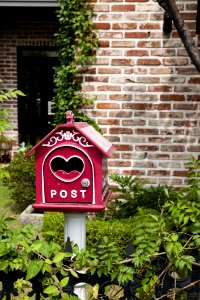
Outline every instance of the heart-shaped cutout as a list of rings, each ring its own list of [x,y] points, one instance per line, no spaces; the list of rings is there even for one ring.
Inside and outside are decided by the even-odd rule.
[[[50,167],[51,171],[54,176],[62,181],[66,182],[70,182],[75,180],[79,178],[82,174],[84,170],[85,167],[84,162],[80,157],[76,156],[71,157],[67,159],[61,156],[55,156],[50,162]]]

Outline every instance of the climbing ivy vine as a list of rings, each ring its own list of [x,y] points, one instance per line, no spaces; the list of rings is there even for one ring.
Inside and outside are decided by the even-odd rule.
[[[96,31],[93,22],[94,13],[92,5],[88,5],[86,1],[80,0],[57,0],[60,7],[57,12],[57,16],[59,20],[60,26],[57,35],[56,33],[58,48],[59,46],[58,54],[60,65],[56,67],[55,81],[56,89],[56,94],[53,100],[53,109],[55,113],[55,124],[60,123],[63,119],[67,110],[72,110],[75,115],[75,117],[82,121],[88,121],[92,123],[87,116],[80,112],[80,109],[87,105],[92,104],[94,100],[87,98],[85,94],[81,92],[81,88],[82,78],[81,74],[84,68],[94,60],[95,56],[95,49],[98,44],[98,40],[96,36]]]

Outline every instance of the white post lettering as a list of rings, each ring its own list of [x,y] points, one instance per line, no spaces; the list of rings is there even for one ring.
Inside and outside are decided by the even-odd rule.
[[[71,197],[73,198],[77,198],[77,190],[71,190]]]
[[[57,191],[55,190],[51,190],[50,195],[51,193],[51,198],[53,198],[57,193]]]
[[[60,197],[63,198],[67,198],[67,191],[65,190],[61,190],[60,193]]]
[[[81,194],[82,194],[82,198],[86,198],[85,197],[86,190],[80,190]]]

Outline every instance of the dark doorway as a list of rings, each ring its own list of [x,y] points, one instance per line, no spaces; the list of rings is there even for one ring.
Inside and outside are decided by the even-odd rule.
[[[24,143],[34,145],[53,129],[53,115],[51,111],[51,102],[55,92],[54,83],[54,68],[58,62],[55,49],[48,50],[44,49],[22,49],[18,48],[18,88],[27,95],[24,97],[19,97],[18,106],[19,141],[19,143],[26,142]]]

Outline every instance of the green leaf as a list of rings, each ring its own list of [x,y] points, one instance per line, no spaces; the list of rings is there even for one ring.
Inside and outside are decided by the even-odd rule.
[[[61,298],[61,299],[65,300],[69,300],[70,299],[67,293],[62,293]]]
[[[28,267],[27,271],[26,280],[29,280],[34,277],[39,273],[43,266],[44,262],[41,260],[34,260],[32,261],[31,261]]]
[[[61,287],[63,287],[67,286],[67,285],[69,281],[69,277],[64,277],[66,278],[63,278],[60,282]]]
[[[190,215],[188,215],[184,217],[184,223],[183,223],[185,226],[188,222],[190,217],[188,216]]]
[[[33,245],[33,250],[43,255],[44,257],[49,258],[50,252],[50,248],[49,244],[45,241],[35,241]]]
[[[58,288],[56,286],[52,285],[50,286],[48,286],[44,291],[44,293],[49,294],[54,294],[59,292]]]
[[[66,256],[67,255],[63,252],[61,252],[57,254],[56,255],[53,260],[53,262],[58,263],[62,261],[63,261],[63,260]]]
[[[171,235],[171,239],[173,242],[177,242],[178,238],[178,235],[177,234],[173,234]]]
[[[100,284],[95,284],[92,290],[92,294],[94,299],[98,299],[99,285]]]
[[[6,260],[2,261],[0,261],[0,270],[2,270],[2,271],[7,269],[7,268],[9,264],[10,263]]]
[[[71,275],[77,278],[78,278],[78,276],[77,272],[76,272],[72,269],[70,269],[70,271]]]

